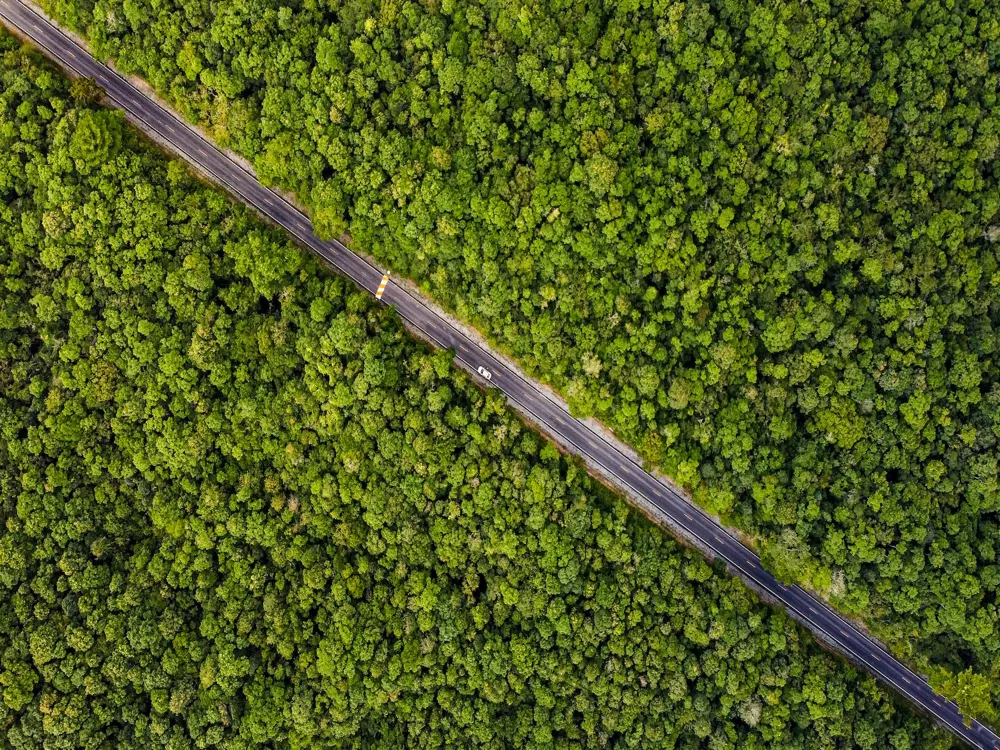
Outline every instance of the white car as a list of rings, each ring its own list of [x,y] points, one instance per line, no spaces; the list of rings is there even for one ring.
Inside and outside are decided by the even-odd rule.
[[[490,381],[492,378],[492,373],[481,366],[478,366],[477,369],[478,372],[485,380]]]

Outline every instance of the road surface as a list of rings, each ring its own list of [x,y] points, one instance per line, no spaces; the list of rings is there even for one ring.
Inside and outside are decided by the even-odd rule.
[[[459,328],[427,301],[390,281],[380,300],[394,307],[409,327],[438,346],[455,349],[455,362],[485,385],[476,368],[483,367],[492,374],[488,384],[502,391],[513,406],[570,452],[575,453],[681,535],[728,564],[730,570],[785,610],[822,640],[896,691],[974,748],[1000,750],[1000,737],[977,721],[966,727],[957,706],[940,698],[924,680],[833,609],[798,586],[784,586],[762,567],[759,557],[710,516],[691,503],[667,483],[646,472],[624,449],[569,413],[567,406],[543,387],[500,359]],[[175,115],[107,66],[97,62],[73,39],[47,20],[32,6],[16,0],[0,0],[0,20],[35,44],[71,74],[89,76],[103,87],[111,104],[122,109],[143,131],[168,145],[201,172],[291,234],[337,270],[374,296],[385,274],[337,241],[323,241],[313,234],[309,218],[282,197],[258,183],[254,176]]]

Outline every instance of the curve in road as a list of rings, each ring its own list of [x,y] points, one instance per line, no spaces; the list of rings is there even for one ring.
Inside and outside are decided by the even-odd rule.
[[[456,363],[484,383],[476,368],[483,367],[492,374],[488,384],[502,391],[514,407],[569,451],[582,457],[590,466],[606,476],[661,521],[711,555],[724,561],[735,574],[781,607],[824,642],[884,682],[963,741],[980,750],[1000,750],[1000,736],[976,720],[966,724],[956,704],[937,695],[925,680],[824,602],[798,586],[782,584],[761,566],[760,558],[727,529],[680,494],[673,486],[644,470],[626,451],[589,425],[571,416],[566,404],[489,350],[420,296],[390,282],[380,300],[394,307],[409,327],[439,347],[454,349]],[[320,240],[313,232],[309,218],[281,196],[260,184],[254,176],[168,109],[109,67],[94,60],[89,52],[32,6],[19,0],[0,0],[0,20],[36,45],[72,75],[92,77],[106,91],[109,102],[122,109],[137,126],[169,147],[201,172],[291,234],[344,276],[375,296],[384,273],[338,242]]]

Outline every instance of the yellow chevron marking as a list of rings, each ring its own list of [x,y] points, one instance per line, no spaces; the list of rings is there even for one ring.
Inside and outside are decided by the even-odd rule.
[[[380,300],[387,286],[389,279],[389,273],[386,273],[382,279],[375,297],[378,300]]]

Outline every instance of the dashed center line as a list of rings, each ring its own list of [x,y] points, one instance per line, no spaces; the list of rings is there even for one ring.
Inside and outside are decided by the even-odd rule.
[[[84,61],[83,65],[78,64],[73,68],[85,74],[89,71],[109,92],[119,89],[127,107],[134,113],[141,114],[150,103],[143,94],[134,90],[127,83],[124,87],[118,79],[104,75],[102,67],[92,62],[84,49],[78,55],[68,41],[64,41],[65,46],[58,54],[69,60]],[[202,160],[209,160],[218,155],[211,144],[204,144],[197,135],[190,139],[191,131],[180,129],[168,118],[154,127],[172,136],[177,149],[192,149]],[[307,235],[311,230],[311,223],[292,208],[281,223]],[[284,212],[290,207],[280,198],[267,191],[259,199],[270,208]],[[27,24],[33,29],[39,39],[44,39],[54,32],[28,19]],[[937,706],[943,708],[952,706],[951,702],[945,700],[937,694],[932,694],[930,700]],[[626,460],[617,464],[619,471],[626,473],[635,468],[635,464]],[[712,537],[718,544],[725,544],[728,540],[724,532],[713,532]],[[553,421],[562,428],[574,422],[556,414]],[[682,510],[683,516],[692,524],[696,520],[692,513]],[[908,676],[900,674],[899,680],[912,687],[913,683]],[[820,611],[813,604],[808,604],[808,611],[814,615],[819,615]],[[883,663],[883,659],[876,651],[870,655],[875,662]],[[844,629],[839,629],[839,633],[849,640],[853,635]],[[148,109],[153,115],[162,116],[158,106]],[[388,278],[387,274],[378,292],[384,291]],[[749,562],[751,567],[760,565],[756,558]],[[788,590],[787,586],[781,586],[782,590]],[[438,338],[441,332],[434,331]]]

